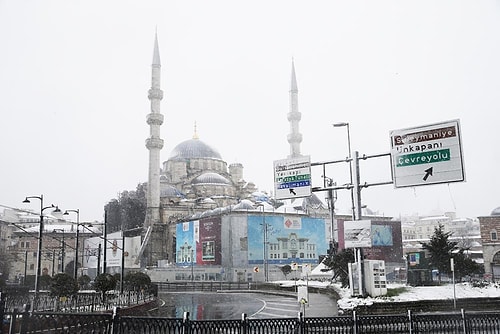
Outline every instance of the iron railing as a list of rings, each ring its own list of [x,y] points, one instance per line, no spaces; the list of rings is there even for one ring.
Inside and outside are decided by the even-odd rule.
[[[467,312],[462,311],[449,313],[414,313],[409,310],[406,314],[384,315],[358,315],[354,311],[352,315],[321,318],[308,318],[299,313],[297,318],[250,319],[243,313],[241,320],[190,320],[187,311],[182,318],[143,317],[124,315],[121,309],[115,308],[113,313],[62,313],[30,312],[26,309],[22,312],[2,312],[3,326],[0,330],[0,334],[63,333],[79,334],[88,333],[106,334],[159,333],[186,334],[273,334],[277,333],[304,334],[317,334],[330,333],[337,334],[378,333],[418,334],[422,333],[433,334],[481,334],[500,333],[500,312]]]
[[[70,312],[87,312],[112,311],[114,307],[129,307],[135,305],[140,305],[156,299],[154,295],[150,293],[139,291],[127,291],[123,293],[119,293],[115,291],[110,291],[104,295],[97,292],[79,293],[73,296],[65,298],[56,298],[45,292],[39,292],[36,299],[31,295],[20,295],[12,293],[6,294],[0,292],[0,298],[5,311],[10,312],[22,310],[27,304],[30,310],[39,311]]]

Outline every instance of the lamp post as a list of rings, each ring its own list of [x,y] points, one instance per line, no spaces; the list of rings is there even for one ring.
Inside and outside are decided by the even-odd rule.
[[[55,257],[56,251],[54,248],[52,251],[52,277],[54,277],[55,273]]]
[[[268,227],[266,222],[265,221],[265,217],[263,212],[263,216],[264,242],[264,268],[265,282],[268,282],[269,278],[269,274],[268,269],[269,268],[268,263]]]
[[[351,149],[350,128],[348,122],[341,122],[339,123],[334,123],[332,127],[346,127],[347,131],[347,135],[348,151],[349,151],[347,160],[349,161],[350,181],[351,198],[352,206],[352,220],[362,220],[361,203],[361,191],[360,182],[359,159],[359,154],[356,150],[354,160],[351,154]],[[356,263],[358,264],[357,271],[358,269],[359,289],[359,294],[364,296],[363,273],[363,250],[363,248],[355,249],[355,253]],[[355,180],[353,180],[353,174],[355,174]],[[355,165],[354,170],[353,169],[353,164]]]
[[[103,237],[103,269],[103,274],[106,274],[107,268],[107,210],[105,210],[104,215]]]
[[[76,233],[75,237],[76,237],[75,246],[75,250],[74,269],[74,274],[73,272],[74,279],[77,279],[78,273],[78,265],[79,245],[79,233],[80,219],[79,221],[80,214],[79,209],[68,209],[70,210],[65,210],[64,215],[69,215],[70,213],[71,212],[76,213],[77,217],[76,228]]]
[[[125,260],[125,232],[122,226],[122,232],[121,230],[122,236],[122,242],[121,259],[121,263],[120,282],[120,293],[123,294],[124,286],[124,280]]]
[[[262,223],[261,223],[263,234],[263,257],[264,281],[267,282],[269,277],[268,272],[268,260],[267,262],[268,254],[267,240],[268,238],[268,231],[267,224],[265,220],[265,209],[264,204],[260,203],[259,203],[254,206],[258,207],[262,207]]]
[[[334,122],[333,127],[346,127],[347,131],[347,135],[348,155],[347,159],[349,161],[350,179],[350,183],[352,187],[353,183],[353,173],[352,162],[351,147],[350,130],[349,123],[347,122],[338,122],[340,123],[335,123]],[[352,206],[351,208],[353,221],[354,220],[356,219],[356,208],[354,198],[354,188],[351,188],[351,201]]]
[[[42,248],[43,226],[43,211],[50,208],[55,208],[54,212],[59,212],[58,207],[53,204],[49,205],[51,206],[44,207],[43,200],[43,195],[38,196],[27,196],[23,202],[24,203],[30,203],[30,199],[36,199],[40,200],[40,218],[38,236],[37,258],[37,262],[35,280],[35,285],[34,300],[35,302],[38,296],[40,282],[41,272],[41,258]],[[31,306],[34,308],[36,305]]]
[[[61,268],[60,272],[63,273],[65,272],[64,267],[65,248],[64,233],[64,229],[60,228],[62,229],[53,229],[53,232],[60,232],[62,233],[62,237],[61,242],[62,242],[61,253]]]
[[[28,252],[29,251],[25,251],[24,258],[24,269],[23,286],[27,285],[26,284],[27,267]]]
[[[194,284],[194,249],[191,249],[191,279]],[[194,290],[194,286],[193,284],[193,288]]]
[[[331,232],[330,241],[330,254],[335,255],[337,250],[335,235],[336,228],[335,227],[335,202],[337,198],[336,195],[336,191],[334,190],[329,190],[328,193],[328,204],[330,212],[331,217],[331,221],[330,234]],[[332,181],[334,180],[332,178],[324,176],[325,182],[328,187],[332,187],[337,184],[336,183]]]

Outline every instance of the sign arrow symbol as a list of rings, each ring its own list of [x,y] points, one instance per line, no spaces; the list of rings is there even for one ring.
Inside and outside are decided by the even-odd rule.
[[[289,189],[289,193],[295,195],[296,195],[295,191],[293,190],[295,189]]]
[[[426,181],[428,177],[433,175],[433,167],[431,167],[427,169],[426,168],[425,173],[426,173],[423,178],[424,181]]]

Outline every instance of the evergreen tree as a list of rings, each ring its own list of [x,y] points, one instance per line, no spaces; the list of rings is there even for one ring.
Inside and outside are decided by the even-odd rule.
[[[130,272],[125,276],[124,281],[124,286],[126,290],[139,291],[143,290],[147,291],[151,285],[151,281],[150,277],[146,274],[141,272]]]
[[[457,281],[461,281],[461,279],[467,276],[477,274],[484,274],[484,267],[480,264],[469,258],[464,252],[465,250],[461,249],[458,253],[454,254],[453,259],[454,257],[454,263],[455,277]]]
[[[287,264],[282,267],[281,268],[282,273],[284,274],[285,278],[286,279],[289,273],[290,274],[292,270],[292,269],[290,265]]]
[[[147,202],[146,198],[147,184],[142,182],[142,184],[138,184],[135,191],[124,191],[120,193],[117,199],[112,199],[105,205],[106,217],[106,221],[109,233],[121,230],[123,226],[124,230],[142,226],[146,217]]]
[[[325,258],[323,263],[328,269],[333,271],[333,275],[332,280],[340,281],[342,287],[349,287],[349,283],[348,264],[354,262],[354,249],[345,249],[335,254],[332,254]]]
[[[91,278],[87,275],[83,275],[79,277],[78,277],[77,281],[80,289],[89,289],[90,287]]]
[[[109,291],[113,290],[116,288],[117,282],[114,276],[110,274],[106,273],[102,274],[100,274],[96,276],[94,283],[94,289],[97,291],[102,293],[102,297],[103,303],[105,300],[106,292]]]
[[[441,223],[434,229],[434,233],[431,237],[429,242],[421,242],[422,248],[429,252],[430,259],[429,263],[433,268],[438,270],[440,274],[447,274],[451,273],[450,259],[453,257],[453,253],[457,248],[457,242],[451,241],[450,242],[450,238],[453,232],[444,232],[444,227]],[[439,283],[441,278],[441,275],[439,275]]]
[[[50,295],[58,297],[69,297],[75,295],[78,291],[78,285],[75,279],[71,276],[65,273],[59,273],[54,276],[51,281],[50,286]]]

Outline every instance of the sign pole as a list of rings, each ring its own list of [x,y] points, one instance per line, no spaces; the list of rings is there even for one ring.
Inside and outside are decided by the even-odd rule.
[[[359,152],[355,150],[354,155],[354,159],[350,162],[355,164],[353,169],[354,175],[354,188],[355,200],[353,204],[354,206],[355,220],[359,221],[362,219],[361,196],[360,177],[359,156]],[[357,256],[357,260],[358,266],[357,265],[359,284],[359,295],[362,296],[364,295],[363,258],[363,252],[362,248],[356,248],[355,252]]]

